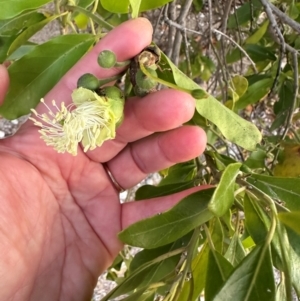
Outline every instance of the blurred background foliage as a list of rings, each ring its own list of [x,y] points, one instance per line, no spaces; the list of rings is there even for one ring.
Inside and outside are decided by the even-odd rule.
[[[170,210],[131,226],[120,233],[120,237],[127,245],[108,271],[107,277],[118,285],[101,300],[155,300],[258,301],[286,301],[300,299],[300,169],[299,94],[300,2],[295,0],[230,0],[224,1],[202,0],[124,0],[120,1],[102,0],[55,0],[24,0],[11,5],[10,1],[0,0],[0,62],[7,65],[11,79],[11,85],[0,114],[7,119],[14,119],[27,114],[59,80],[105,33],[130,18],[144,16],[152,22],[154,29],[153,41],[163,52],[157,65],[158,89],[170,86],[190,92],[197,90],[195,115],[189,123],[204,128],[209,139],[205,153],[200,157],[159,172],[162,181],[155,185],[144,185],[133,191],[135,201],[169,194],[202,184],[212,184],[213,188],[190,195]],[[33,36],[54,21],[60,32],[45,43],[36,43]],[[126,200],[132,200],[132,192],[128,191]],[[149,74],[144,67],[140,67],[146,78]]]

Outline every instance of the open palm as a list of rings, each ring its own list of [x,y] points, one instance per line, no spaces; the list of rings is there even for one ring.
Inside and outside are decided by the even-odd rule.
[[[30,122],[26,123],[16,135],[0,142],[0,280],[0,300],[89,300],[98,277],[110,264],[122,247],[117,235],[123,228],[140,219],[165,210],[182,198],[197,188],[170,196],[158,199],[120,205],[119,195],[103,167],[101,163],[105,162],[120,185],[126,189],[138,183],[149,173],[198,156],[203,151],[205,144],[205,135],[199,127],[180,126],[192,117],[194,110],[194,100],[188,95],[174,90],[164,90],[149,95],[141,99],[135,98],[126,101],[124,121],[117,131],[116,140],[105,142],[102,147],[84,154],[80,148],[76,157],[66,154],[58,154],[41,140],[35,126]],[[77,80],[83,73],[91,73],[103,78],[116,74],[119,70],[103,70],[96,64],[96,57],[101,50],[109,49],[115,52],[119,62],[128,59],[139,53],[144,47],[150,44],[152,31],[150,24],[144,19],[137,19],[126,22],[112,31],[99,43],[75,66],[70,70],[53,90],[45,98],[47,102],[52,100],[70,102],[71,91],[76,87]],[[4,96],[8,82],[6,69],[0,68],[0,101]],[[38,106],[39,111],[44,109]]]

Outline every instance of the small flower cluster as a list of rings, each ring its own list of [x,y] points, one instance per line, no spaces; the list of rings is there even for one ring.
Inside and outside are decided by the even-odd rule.
[[[70,152],[73,156],[77,155],[78,143],[82,143],[85,152],[96,148],[102,145],[104,141],[115,138],[116,128],[122,120],[123,116],[124,100],[122,96],[113,98],[104,96],[100,96],[96,93],[90,90],[81,87],[73,91],[72,96],[73,103],[66,107],[63,101],[59,108],[53,99],[52,104],[55,110],[54,113],[42,98],[41,102],[48,108],[48,113],[39,114],[36,110],[32,109],[32,111],[41,122],[34,118],[30,118],[36,126],[40,126],[41,137],[47,145],[51,146],[59,153]],[[108,87],[108,89],[118,89],[115,87]]]

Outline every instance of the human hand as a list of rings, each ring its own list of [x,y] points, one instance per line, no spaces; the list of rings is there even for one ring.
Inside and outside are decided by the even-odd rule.
[[[172,90],[165,90],[147,95],[143,99],[135,98],[126,100],[124,121],[118,129],[116,139],[105,142],[100,148],[84,153],[80,148],[76,157],[69,154],[59,154],[45,144],[39,137],[38,128],[28,121],[15,136],[1,141],[0,146],[0,251],[0,300],[88,300],[91,296],[98,277],[111,263],[123,246],[116,236],[122,229],[141,219],[165,210],[169,208],[185,196],[201,188],[197,187],[174,195],[151,200],[120,204],[118,191],[112,183],[101,163],[106,163],[114,177],[123,188],[128,189],[142,180],[147,174],[196,157],[203,152],[206,141],[204,132],[198,127],[180,126],[193,116],[195,106],[194,99],[184,93]],[[70,102],[71,91],[76,87],[77,80],[83,73],[91,73],[103,78],[117,74],[119,70],[113,69],[103,70],[97,64],[97,55],[101,50],[110,49],[116,53],[119,61],[129,59],[137,54],[152,41],[152,28],[146,19],[135,19],[124,23],[112,31],[104,38],[75,66],[62,79],[45,97],[46,102],[52,100]],[[3,99],[8,85],[7,71],[0,65],[0,103]],[[42,107],[36,109],[41,112]]]

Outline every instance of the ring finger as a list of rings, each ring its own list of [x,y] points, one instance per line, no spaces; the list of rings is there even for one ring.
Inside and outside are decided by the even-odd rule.
[[[205,133],[201,128],[194,126],[182,126],[182,127],[162,133],[154,134],[148,137],[132,143],[128,144],[125,149],[121,152],[117,156],[107,163],[107,165],[114,178],[121,187],[127,189],[135,185],[145,178],[147,174],[170,167],[176,163],[188,161],[200,155],[204,150],[206,143],[206,137]]]

